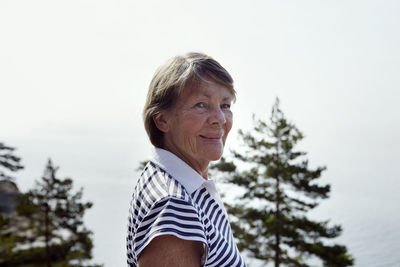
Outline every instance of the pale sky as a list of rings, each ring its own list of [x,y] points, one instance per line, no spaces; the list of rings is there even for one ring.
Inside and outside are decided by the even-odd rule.
[[[278,96],[285,114],[307,137],[299,147],[308,152],[311,166],[327,165],[322,181],[332,184],[332,198],[322,203],[315,215],[342,225],[345,231],[339,242],[345,243],[358,261],[356,266],[376,266],[370,260],[380,247],[364,248],[361,241],[372,237],[362,235],[361,228],[373,233],[376,222],[372,218],[383,218],[389,228],[400,224],[400,217],[393,215],[393,204],[400,201],[397,162],[400,157],[400,89],[400,33],[400,3],[396,1],[211,1],[101,1],[97,0],[75,1],[31,1],[1,0],[0,6],[0,141],[18,148],[16,154],[22,157],[25,170],[16,174],[21,191],[30,188],[35,178],[41,177],[48,156],[60,167],[60,176],[71,176],[77,186],[85,186],[85,198],[94,202],[94,207],[87,213],[87,225],[95,234],[95,261],[109,267],[125,265],[125,238],[128,203],[138,174],[135,170],[139,162],[150,157],[151,147],[142,125],[141,111],[149,82],[156,68],[170,57],[190,51],[204,52],[218,60],[233,76],[238,96],[234,109],[234,127],[228,140],[226,152],[237,144],[237,130],[250,128],[252,113],[267,120],[274,100]],[[400,249],[400,234],[394,238],[380,241],[395,248]]]

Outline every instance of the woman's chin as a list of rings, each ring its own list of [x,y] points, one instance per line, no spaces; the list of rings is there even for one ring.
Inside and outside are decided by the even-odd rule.
[[[208,153],[207,154],[207,158],[211,161],[215,161],[219,160],[222,156],[222,154],[223,150],[217,150],[215,151],[211,151]]]

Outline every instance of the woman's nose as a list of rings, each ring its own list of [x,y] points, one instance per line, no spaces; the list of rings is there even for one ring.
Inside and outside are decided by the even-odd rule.
[[[226,123],[226,118],[224,113],[220,107],[217,107],[212,110],[212,111],[209,118],[209,123],[212,124],[218,124],[222,125]]]

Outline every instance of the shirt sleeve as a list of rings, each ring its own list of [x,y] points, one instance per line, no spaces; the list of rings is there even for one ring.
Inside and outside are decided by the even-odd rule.
[[[169,196],[160,200],[154,204],[140,223],[137,229],[134,241],[134,250],[137,259],[138,259],[142,251],[155,237],[165,235],[172,235],[181,239],[202,242],[205,249],[203,257],[207,254],[207,241],[204,227],[194,206],[187,202],[186,200]]]

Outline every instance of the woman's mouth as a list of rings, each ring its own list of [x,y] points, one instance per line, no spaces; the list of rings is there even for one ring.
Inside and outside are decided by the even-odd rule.
[[[204,135],[200,135],[201,138],[209,140],[219,140],[223,137],[222,136],[221,134],[208,134]]]

